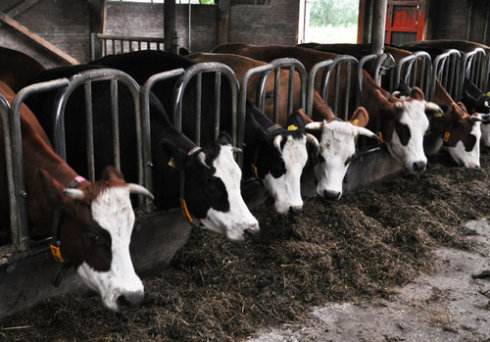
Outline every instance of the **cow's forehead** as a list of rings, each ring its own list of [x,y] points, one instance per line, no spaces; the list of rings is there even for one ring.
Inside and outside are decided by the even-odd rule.
[[[122,237],[129,238],[123,235],[131,231],[134,223],[134,212],[131,203],[129,191],[127,187],[118,186],[114,187],[109,187],[100,192],[91,203],[91,210],[93,218],[99,225],[110,233],[113,239]]]

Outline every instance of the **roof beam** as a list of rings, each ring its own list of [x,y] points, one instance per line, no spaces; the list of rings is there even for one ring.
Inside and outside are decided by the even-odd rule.
[[[33,32],[16,20],[4,13],[0,11],[0,22],[4,23],[30,40],[65,62],[72,65],[80,64],[78,60],[74,58],[45,39],[39,35]]]

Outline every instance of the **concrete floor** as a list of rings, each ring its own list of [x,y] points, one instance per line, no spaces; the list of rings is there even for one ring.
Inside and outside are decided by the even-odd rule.
[[[362,303],[328,303],[322,307],[314,308],[308,321],[302,324],[290,325],[259,332],[247,342],[322,342],[333,341],[352,342],[357,341],[374,342],[427,341],[436,342],[465,341],[477,342],[490,341],[490,276],[483,279],[473,279],[472,275],[479,274],[486,270],[490,270],[490,224],[488,220],[470,222],[465,226],[479,233],[467,237],[476,243],[476,249],[470,252],[445,248],[437,250],[435,254],[437,258],[435,272],[429,275],[422,275],[406,286],[395,290],[397,294],[387,301],[383,299]]]

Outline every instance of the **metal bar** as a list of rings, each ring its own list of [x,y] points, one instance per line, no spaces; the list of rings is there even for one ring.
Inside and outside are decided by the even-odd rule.
[[[301,86],[301,90],[300,92],[301,96],[301,100],[300,107],[305,109],[306,102],[307,82],[308,78],[308,74],[305,67],[299,60],[292,58],[280,58],[269,62],[276,67],[285,68],[290,67],[294,65],[295,69],[298,73],[300,77]]]
[[[351,85],[352,69],[352,65],[353,64],[349,63],[346,65],[347,71],[347,81],[345,99],[344,116],[344,120],[348,120],[349,118],[350,110],[349,106],[350,100],[351,90],[352,92]],[[338,83],[341,80],[337,80]]]
[[[220,72],[215,73],[215,132],[214,136],[215,140],[217,140],[219,136],[220,132],[221,112],[221,92],[222,76]]]
[[[307,102],[307,112],[311,117],[313,112],[314,98],[314,94],[316,90],[316,80],[319,70],[329,70],[334,63],[334,60],[326,60],[321,62],[320,62],[313,66],[309,73],[308,81]]]
[[[119,100],[118,84],[117,80],[111,80],[111,102],[112,124],[113,146],[114,165],[117,169],[121,171],[121,165],[120,144],[119,119],[119,103],[118,98]]]
[[[202,105],[202,73],[200,73],[196,75],[196,108],[195,129],[195,141],[197,145],[201,145],[201,127]]]
[[[295,65],[291,65],[289,69],[288,90],[287,108],[288,112],[287,114],[291,114],[293,112],[294,104],[294,81]]]
[[[93,119],[92,96],[92,85],[90,81],[84,84],[85,98],[86,126],[87,124],[86,133],[87,155],[88,170],[89,174],[89,178],[91,181],[95,181],[95,168],[94,147],[93,124]]]
[[[274,101],[273,122],[277,123],[278,119],[279,109],[280,86],[281,82],[280,75],[281,77],[281,67],[276,67],[275,71],[274,86]]]

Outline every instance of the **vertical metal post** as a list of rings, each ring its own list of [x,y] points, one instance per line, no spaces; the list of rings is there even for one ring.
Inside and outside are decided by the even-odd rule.
[[[176,53],[178,46],[178,39],[176,27],[176,0],[166,0],[163,7],[164,15],[164,32],[165,46],[165,50],[170,51]]]
[[[373,18],[372,33],[372,53],[376,54],[380,54],[384,52],[385,33],[386,27],[387,5],[387,0],[378,0],[374,2]]]

